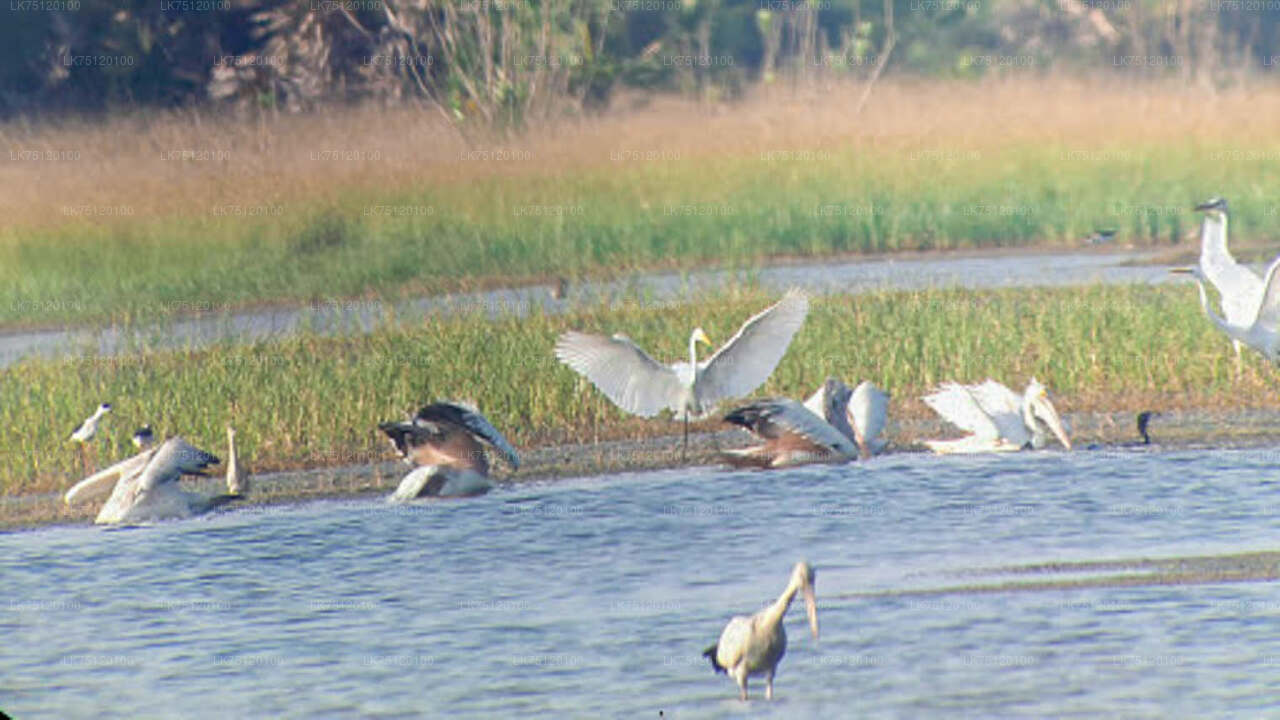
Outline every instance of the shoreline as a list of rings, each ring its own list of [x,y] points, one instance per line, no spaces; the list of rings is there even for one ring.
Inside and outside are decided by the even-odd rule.
[[[679,434],[656,434],[648,437],[575,444],[544,445],[522,451],[522,470],[514,475],[506,472],[495,474],[495,484],[512,486],[582,477],[685,468],[728,467],[718,462],[718,449],[744,447],[754,441],[745,431],[730,429],[711,432],[690,432],[688,459],[681,459]],[[1229,413],[1198,411],[1164,411],[1151,424],[1152,445],[1134,446],[1136,439],[1132,411],[1065,413],[1072,432],[1073,452],[1126,450],[1137,451],[1170,451],[1261,448],[1273,445],[1280,436],[1280,411],[1240,411]],[[270,472],[252,476],[253,488],[247,501],[231,505],[222,513],[294,505],[316,500],[369,498],[381,501],[392,492],[409,468],[398,460],[359,465],[342,464]],[[47,527],[91,525],[105,497],[70,509],[61,502],[61,492],[0,496],[0,533],[33,530]],[[891,420],[885,436],[889,443],[881,457],[926,452],[919,439],[958,436],[958,432],[940,419],[913,419]],[[210,493],[220,492],[221,478],[215,477],[182,482],[187,489]],[[1049,451],[1062,451],[1055,442]]]

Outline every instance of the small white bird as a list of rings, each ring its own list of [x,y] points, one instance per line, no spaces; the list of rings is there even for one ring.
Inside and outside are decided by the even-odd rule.
[[[1252,269],[1237,262],[1228,249],[1228,202],[1219,195],[1197,206],[1194,209],[1205,213],[1201,229],[1201,252],[1199,260],[1199,268],[1204,276],[1219,292],[1222,311],[1227,323],[1239,327],[1246,327],[1253,322],[1262,299],[1264,282]],[[1242,341],[1233,336],[1232,340],[1239,368]]]
[[[1047,435],[1041,425],[1047,426],[1067,450],[1071,450],[1071,443],[1062,422],[1043,385],[1033,377],[1021,398],[1007,387],[990,379],[980,384],[966,386],[956,383],[944,383],[938,391],[922,399],[944,419],[971,434],[961,439],[925,441],[925,445],[938,454],[1018,451],[1027,447],[1039,449],[1047,443]]]
[[[517,452],[494,426],[472,406],[452,402],[439,402],[423,407],[410,421],[381,423],[378,428],[387,436],[406,463],[419,466],[404,477],[389,502],[404,502],[420,497],[461,497],[485,494],[492,486],[489,477],[490,466],[481,440],[490,445],[517,470],[520,462]]]
[[[748,677],[764,675],[766,679],[766,699],[772,700],[774,674],[786,651],[787,642],[783,619],[797,592],[803,593],[810,628],[814,638],[819,638],[815,592],[815,573],[806,561],[800,561],[794,566],[788,585],[774,603],[751,616],[735,616],[728,623],[717,642],[703,652],[717,673],[726,673],[738,684],[741,700],[748,700]]]
[[[747,395],[765,382],[783,357],[794,335],[802,325],[808,312],[808,298],[801,290],[792,289],[778,302],[746,321],[732,339],[704,362],[697,361],[697,343],[712,344],[702,328],[695,328],[689,338],[689,360],[668,365],[660,364],[626,336],[618,333],[610,337],[568,331],[562,335],[555,346],[555,355],[559,360],[590,381],[616,405],[626,412],[643,417],[652,417],[667,409],[684,420],[684,447],[687,448],[689,420],[704,417],[721,401]]]
[[[79,443],[86,443],[93,438],[96,434],[100,420],[113,409],[110,403],[101,403],[91,416],[86,419],[71,432],[69,439]]]
[[[1239,344],[1247,345],[1261,354],[1271,362],[1280,364],[1280,283],[1276,283],[1276,272],[1280,264],[1280,256],[1267,268],[1264,289],[1251,315],[1239,322],[1232,321],[1230,317],[1224,318],[1215,313],[1210,304],[1205,287],[1206,277],[1200,267],[1174,268],[1171,272],[1192,275],[1197,282],[1202,308],[1213,324]],[[1225,308],[1225,294],[1223,294]]]
[[[90,476],[67,491],[63,499],[68,506],[113,486],[112,494],[95,519],[96,524],[139,523],[184,518],[209,511],[241,496],[237,494],[205,496],[183,490],[178,482],[183,475],[206,475],[205,468],[219,462],[218,458],[189,444],[182,437],[173,437],[158,446],[152,446],[138,454]]]

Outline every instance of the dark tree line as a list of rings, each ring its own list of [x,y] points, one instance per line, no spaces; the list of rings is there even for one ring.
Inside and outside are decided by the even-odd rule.
[[[455,120],[518,125],[530,117],[603,108],[619,86],[676,91],[711,99],[731,98],[752,84],[788,86],[819,84],[845,78],[869,80],[887,66],[890,72],[951,76],[1057,69],[1171,76],[1212,86],[1275,70],[1280,0],[116,0],[12,0],[0,31],[0,114],[95,112],[124,108],[217,103],[251,111],[290,112],[339,101],[418,102]]]

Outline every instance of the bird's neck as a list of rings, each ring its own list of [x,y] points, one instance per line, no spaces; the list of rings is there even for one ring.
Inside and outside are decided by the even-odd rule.
[[[238,461],[234,435],[228,435],[228,452],[229,456],[228,460],[226,477],[229,482],[238,476]]]
[[[775,624],[780,623],[793,601],[795,594],[800,588],[798,580],[793,578],[787,587],[774,603],[767,608],[763,613],[763,617],[767,624]]]
[[[698,367],[697,362],[697,343],[696,334],[690,335],[689,344],[689,359],[690,365],[694,372],[696,373]]]

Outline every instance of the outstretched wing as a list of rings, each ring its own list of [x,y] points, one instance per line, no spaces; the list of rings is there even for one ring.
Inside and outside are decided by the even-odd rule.
[[[804,404],[805,408],[824,420],[850,439],[856,441],[854,428],[850,425],[849,404],[853,393],[844,382],[834,377],[829,377]]]
[[[203,470],[210,465],[220,462],[219,458],[187,443],[183,438],[175,436],[165,441],[158,449],[142,471],[138,481],[141,492],[146,492],[161,484],[176,481],[184,474],[203,474]]]
[[[816,445],[851,457],[857,454],[857,450],[849,438],[803,405],[789,398],[772,398],[754,402],[736,409],[725,416],[724,421],[744,427],[766,440],[781,440],[791,436],[796,436]]]
[[[1280,265],[1280,255],[1268,267],[1265,275],[1266,283],[1254,322],[1273,331],[1280,331],[1280,282],[1277,278],[1277,270]]]
[[[67,491],[64,496],[65,503],[69,505],[76,502],[87,499],[110,489],[120,478],[127,477],[138,472],[143,468],[154,453],[156,449],[150,449],[121,461],[86,478],[78,483]]]
[[[968,388],[957,383],[944,383],[938,391],[921,399],[944,419],[977,437],[994,441],[1000,437],[1000,430],[979,404]]]
[[[744,396],[752,392],[766,381],[784,355],[794,335],[802,325],[808,312],[809,303],[807,295],[798,289],[792,289],[778,302],[746,321],[734,337],[716,352],[703,366],[697,388],[700,402],[705,406],[713,405],[722,400]]]
[[[684,389],[674,370],[657,362],[627,337],[618,333],[611,338],[572,331],[568,331],[561,336],[555,347],[555,355],[562,362],[589,380],[615,404],[626,412],[644,417],[654,417],[664,409],[681,412]]]
[[[1009,388],[989,378],[984,383],[968,387],[970,392],[984,412],[989,416],[998,429],[999,436],[1019,446],[1024,445],[1031,440],[1032,435],[1023,417],[1022,410],[1022,398]]]
[[[856,439],[865,456],[875,453],[881,445],[880,436],[884,429],[887,419],[889,395],[870,382],[862,381],[854,391],[850,399],[847,413],[855,433]]]
[[[514,469],[518,469],[520,461],[517,451],[493,425],[476,409],[460,403],[440,402],[425,407],[420,410],[414,421],[441,422],[448,422],[460,427],[493,446],[511,465]]]

